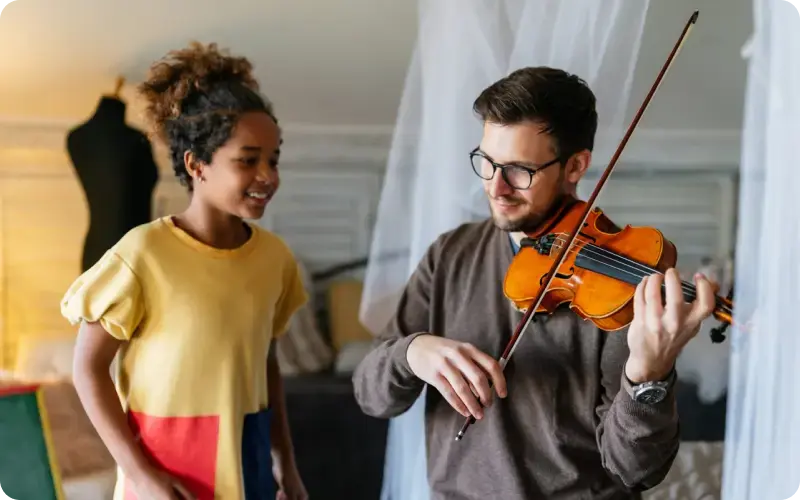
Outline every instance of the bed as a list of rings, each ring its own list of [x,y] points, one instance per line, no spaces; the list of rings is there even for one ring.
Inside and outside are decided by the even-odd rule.
[[[664,481],[659,486],[643,494],[643,500],[719,500],[721,496],[721,482],[723,463],[726,401],[724,397],[711,403],[701,401],[698,397],[698,390],[696,385],[690,382],[680,382],[678,388],[678,406],[681,419],[681,445],[673,466]]]
[[[377,500],[380,496],[387,428],[387,421],[368,417],[361,412],[353,396],[349,373],[365,353],[369,334],[353,325],[361,292],[359,280],[346,279],[329,284],[325,307],[326,317],[318,321],[314,317],[315,303],[295,318],[287,342],[278,352],[286,369],[286,395],[298,463],[311,499],[339,498]],[[50,416],[57,456],[62,472],[65,500],[111,500],[116,475],[113,461],[88,421],[71,383],[71,367],[74,338],[51,336],[39,341],[30,341],[21,347],[15,376],[26,380],[45,381],[45,400]],[[681,376],[676,389],[681,420],[681,447],[674,465],[662,484],[644,494],[644,500],[714,500],[720,498],[726,402],[724,395],[709,402],[706,387],[700,386],[689,377]],[[323,347],[320,336],[331,346],[331,352]],[[325,335],[318,331],[321,323],[327,325]]]

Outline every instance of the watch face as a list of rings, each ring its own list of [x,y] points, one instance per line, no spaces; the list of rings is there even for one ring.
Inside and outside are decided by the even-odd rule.
[[[641,403],[648,404],[655,404],[660,402],[666,397],[667,393],[666,389],[659,387],[648,387],[642,389],[636,393],[635,398],[636,401]]]

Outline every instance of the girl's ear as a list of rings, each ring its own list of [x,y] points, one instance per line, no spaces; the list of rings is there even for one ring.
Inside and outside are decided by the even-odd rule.
[[[198,182],[202,181],[202,174],[203,166],[201,162],[197,161],[193,153],[189,150],[184,152],[184,166],[187,172],[192,178],[194,181]]]

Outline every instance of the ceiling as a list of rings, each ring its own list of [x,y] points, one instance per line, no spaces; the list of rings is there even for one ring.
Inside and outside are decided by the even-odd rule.
[[[207,0],[16,0],[4,9],[0,18],[0,116],[63,120],[81,119],[91,113],[100,94],[111,91],[116,75],[124,75],[131,83],[140,80],[153,60],[191,40],[214,41],[252,59],[265,92],[275,102],[284,123],[347,126],[391,125],[394,121],[416,32],[417,2],[390,0],[230,0],[223,2]],[[727,130],[740,128],[746,66],[739,52],[751,32],[751,0],[652,0],[634,86],[634,103],[640,103],[692,10],[700,9],[700,20],[645,116],[642,126],[660,129],[688,128],[693,129]],[[130,86],[122,95],[132,97]]]
[[[416,14],[414,2],[383,0],[227,0],[223,2],[208,0],[17,0],[6,7],[0,19],[0,115],[84,116],[102,92],[109,92],[118,73],[133,81],[142,80],[150,64],[171,49],[180,48],[192,39],[217,43],[252,59],[264,90],[290,122],[329,124],[344,122],[362,124],[391,123],[399,99],[415,33]]]

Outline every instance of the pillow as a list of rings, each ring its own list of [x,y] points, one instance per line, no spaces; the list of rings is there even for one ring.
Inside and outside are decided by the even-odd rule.
[[[373,343],[365,341],[354,341],[344,345],[337,355],[334,371],[339,374],[352,374],[360,363],[373,347]]]
[[[361,281],[355,280],[338,280],[330,284],[328,291],[328,313],[332,345],[337,351],[341,351],[344,347],[351,343],[372,342],[374,337],[359,320],[359,312],[361,301],[363,285]]]

